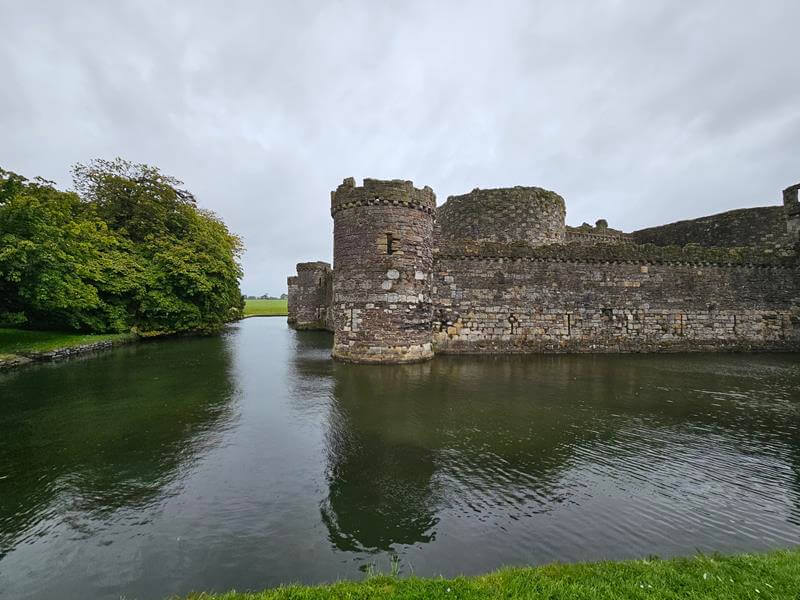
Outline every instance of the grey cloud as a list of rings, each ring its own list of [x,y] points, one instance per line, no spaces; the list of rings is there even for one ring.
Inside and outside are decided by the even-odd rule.
[[[440,201],[478,186],[539,185],[558,191],[567,198],[569,224],[606,217],[613,226],[632,229],[733,208],[777,203],[779,190],[800,178],[800,75],[796,62],[800,4],[794,1],[602,2],[307,2],[48,2],[7,3],[3,8],[0,59],[5,66],[0,98],[0,165],[30,175],[43,175],[67,186],[70,163],[117,155],[157,165],[184,180],[203,205],[217,212],[247,243],[245,293],[281,292],[296,261],[331,258],[329,193],[345,176],[402,177],[434,188]]]

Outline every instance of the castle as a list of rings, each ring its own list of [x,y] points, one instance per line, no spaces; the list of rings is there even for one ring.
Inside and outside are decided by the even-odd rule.
[[[432,188],[417,188],[409,181],[364,179],[362,187],[349,177],[331,193],[331,212],[334,222],[333,270],[327,262],[298,263],[296,276],[288,277],[289,324],[298,329],[322,329],[334,332],[333,358],[366,363],[401,363],[431,359],[435,353],[497,353],[724,351],[800,351],[800,183],[783,190],[783,206],[743,209],[628,233],[609,228],[604,220],[578,227],[565,226],[565,199],[553,192],[534,187],[488,189],[450,197],[438,208]]]

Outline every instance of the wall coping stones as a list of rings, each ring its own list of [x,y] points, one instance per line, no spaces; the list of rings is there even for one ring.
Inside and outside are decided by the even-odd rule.
[[[733,266],[799,268],[798,252],[777,252],[767,249],[752,247],[724,248],[716,247],[703,247],[695,245],[675,246],[636,245],[624,242],[618,243],[607,243],[589,246],[580,244],[553,244],[545,246],[534,246],[522,243],[506,244],[485,242],[479,243],[466,241],[442,243],[434,259],[501,260],[529,260],[553,262],[628,264],[670,264],[712,266]]]

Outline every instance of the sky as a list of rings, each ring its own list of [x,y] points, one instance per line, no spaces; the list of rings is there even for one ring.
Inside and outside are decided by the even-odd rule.
[[[603,219],[626,231],[737,208],[780,204],[780,190],[800,180],[800,1],[744,0],[443,1],[169,1],[0,1],[0,166],[27,176],[43,176],[68,189],[72,163],[119,156],[152,165],[184,181],[203,207],[215,211],[245,242],[243,293],[282,294],[297,262],[332,259],[330,193],[345,177],[402,178],[433,187],[439,203],[476,187],[539,186],[559,192],[567,202],[567,224]]]

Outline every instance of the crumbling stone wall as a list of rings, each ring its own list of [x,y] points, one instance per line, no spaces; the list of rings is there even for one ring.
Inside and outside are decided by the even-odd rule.
[[[323,330],[332,330],[332,316],[331,312],[333,288],[333,272],[329,263],[319,261],[313,262],[298,263],[296,267],[298,275],[287,279],[288,287],[288,316],[287,323],[296,329]]]
[[[784,212],[787,225],[787,234],[790,243],[796,243],[800,242],[800,182],[785,189],[783,193]]]
[[[704,246],[734,247],[745,246],[760,246],[780,248],[791,246],[787,231],[786,214],[780,206],[771,206],[733,210],[718,214],[635,231],[629,235],[637,244],[674,245],[698,244]]]
[[[331,194],[331,211],[334,221],[334,275],[325,263],[300,263],[297,276],[289,278],[289,320],[295,327],[312,326],[334,330],[333,357],[354,362],[408,362],[429,359],[434,352],[451,353],[716,351],[725,350],[800,350],[800,215],[799,184],[784,190],[784,206],[734,211],[627,234],[610,228],[602,219],[594,226],[564,227],[564,199],[537,187],[482,190],[451,198],[437,210],[431,188],[416,189],[410,181],[365,179],[361,188],[349,177]]]
[[[575,260],[529,256],[465,256],[440,255],[434,266],[434,349],[438,353],[595,352],[642,352],[748,350],[800,350],[800,269],[788,263],[759,264],[658,261],[640,259],[608,260],[585,258]]]
[[[535,187],[514,187],[487,190],[475,189],[466,195],[452,196],[437,210],[437,225],[441,231],[442,239],[456,240],[461,239],[509,243],[520,241],[535,245],[562,243],[565,238],[565,203],[563,198],[554,192]]]
[[[593,245],[599,243],[619,243],[632,242],[629,235],[620,230],[615,229],[608,227],[608,222],[604,219],[598,219],[594,227],[585,222],[580,227],[573,227],[567,226],[565,240],[568,243],[576,243],[586,245]]]
[[[347,178],[331,195],[331,211],[334,221],[334,271],[333,300],[334,358],[355,362],[411,362],[432,358],[431,294],[432,255],[435,196],[429,186],[418,190],[411,181],[365,179],[362,187],[356,187],[354,178]]]

